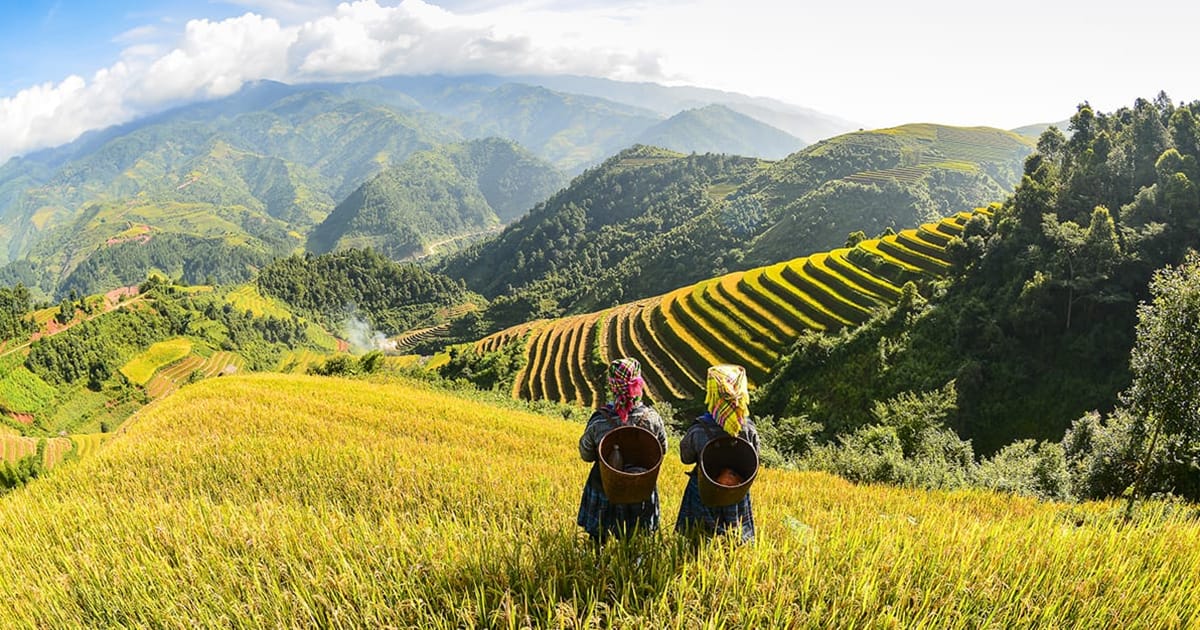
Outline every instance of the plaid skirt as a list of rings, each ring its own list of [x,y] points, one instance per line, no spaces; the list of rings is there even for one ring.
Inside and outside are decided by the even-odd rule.
[[[755,537],[755,528],[749,492],[742,500],[732,505],[723,507],[711,507],[702,503],[695,470],[688,473],[690,478],[685,489],[675,527],[678,533],[691,533],[696,532],[712,535],[720,535],[732,530],[736,532],[740,529],[741,538],[744,543]]]
[[[577,523],[594,539],[602,541],[610,536],[619,538],[636,530],[651,532],[657,530],[659,523],[659,498],[656,488],[646,501],[630,504],[618,504],[609,502],[601,483],[598,465],[594,464],[588,478],[584,486],[577,518]]]

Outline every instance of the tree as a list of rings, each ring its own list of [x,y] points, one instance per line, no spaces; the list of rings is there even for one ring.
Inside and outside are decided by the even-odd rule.
[[[1055,284],[1067,288],[1066,330],[1071,328],[1074,305],[1080,300],[1092,298],[1108,278],[1111,270],[1120,257],[1120,246],[1115,224],[1107,208],[1098,205],[1093,211],[1089,225],[1086,230],[1073,222],[1059,222],[1054,214],[1045,214],[1043,222],[1043,231],[1046,237],[1057,246],[1053,256],[1059,268]]]
[[[1200,256],[1193,252],[1182,265],[1157,271],[1151,283],[1152,302],[1138,307],[1137,341],[1131,356],[1131,366],[1135,376],[1128,400],[1155,429],[1184,434],[1200,440]]]
[[[1176,443],[1193,444],[1200,439],[1200,256],[1193,252],[1180,267],[1168,267],[1156,272],[1150,286],[1152,302],[1139,306],[1136,342],[1131,354],[1131,366],[1134,376],[1130,390],[1125,393],[1125,401],[1136,414],[1134,432],[1144,435],[1147,430],[1151,434],[1130,499],[1130,511],[1135,496],[1144,493],[1151,458],[1162,435],[1181,437]],[[1200,467],[1194,448],[1183,452],[1190,456],[1189,468],[1195,473]],[[1178,459],[1181,454],[1177,452],[1173,458]]]

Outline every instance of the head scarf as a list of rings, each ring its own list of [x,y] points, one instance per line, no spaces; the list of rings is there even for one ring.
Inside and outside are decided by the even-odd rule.
[[[706,394],[706,405],[711,419],[728,433],[735,436],[741,431],[749,414],[748,406],[749,400],[746,371],[741,365],[718,365],[710,367],[707,373]]]
[[[641,374],[640,364],[636,359],[628,358],[622,358],[612,362],[609,367],[607,379],[607,383],[613,398],[613,406],[622,423],[627,423],[630,412],[637,405],[641,398],[644,384]]]

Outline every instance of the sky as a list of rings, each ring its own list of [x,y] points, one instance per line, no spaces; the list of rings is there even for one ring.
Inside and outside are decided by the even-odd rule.
[[[128,121],[178,104],[232,94],[247,81],[267,79],[296,83],[432,73],[573,74],[715,88],[774,98],[824,112],[873,128],[915,122],[1012,127],[1067,119],[1081,101],[1107,112],[1164,90],[1175,101],[1200,100],[1200,72],[1196,71],[1195,27],[1200,23],[1200,3],[1165,0],[1067,2],[1020,0],[984,4],[949,0],[873,0],[811,2],[800,0],[359,0],[341,3],[325,0],[0,0],[0,159],[68,142],[86,131]]]

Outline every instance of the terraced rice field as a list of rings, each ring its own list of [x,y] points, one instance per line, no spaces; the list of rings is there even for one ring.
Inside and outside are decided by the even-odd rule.
[[[491,335],[475,344],[479,351],[492,351],[526,335],[527,365],[518,375],[512,392],[515,397],[594,405],[604,398],[603,381],[588,368],[596,354],[606,361],[625,355],[641,361],[649,395],[656,400],[683,400],[702,396],[702,378],[709,364],[736,363],[746,367],[752,384],[765,380],[782,352],[804,331],[831,331],[865,322],[877,310],[897,302],[902,287],[857,262],[847,247],[709,280],[659,296],[599,312],[517,326]],[[943,220],[858,244],[858,250],[910,274],[937,276],[951,268],[944,247],[975,213],[962,212]],[[986,208],[974,212],[991,214]]]
[[[32,313],[32,318],[39,328],[43,328],[46,324],[48,322],[56,316],[60,310],[58,306],[57,306],[47,308],[38,310]]]
[[[46,443],[43,455],[43,463],[47,468],[51,468],[60,463],[71,450],[73,445],[70,439],[62,437],[46,438],[40,438],[17,436],[0,436],[0,462],[14,463],[22,459],[37,454],[38,442],[44,439]]]
[[[339,340],[318,324],[310,322],[306,325],[306,333],[310,341],[319,347],[326,350],[331,353],[337,351],[339,344]]]
[[[180,337],[151,345],[147,350],[130,360],[119,370],[133,383],[139,385],[146,385],[160,368],[170,364],[188,355],[192,348],[192,342],[185,338]]]
[[[523,337],[545,321],[546,320],[535,320],[535,321],[519,324],[493,334],[481,340],[475,344],[476,351],[484,353],[496,351],[505,345]]]
[[[389,356],[385,357],[384,363],[388,368],[395,369],[407,369],[418,365],[421,359],[420,355],[402,355],[398,356]]]
[[[191,375],[198,372],[201,378],[208,378],[218,375],[230,365],[239,370],[244,364],[244,360],[237,354],[230,352],[217,352],[206,358],[195,355],[190,355],[175,363],[162,369],[154,375],[146,385],[147,395],[153,399],[158,399],[173,392],[186,383]]]
[[[899,167],[890,169],[859,172],[843,178],[850,181],[867,184],[878,184],[893,180],[903,183],[911,183],[919,180],[927,174],[930,170],[919,167]]]
[[[245,364],[244,358],[232,352],[222,351],[213,353],[204,363],[200,368],[205,378],[216,376],[229,372],[237,372],[241,371]]]
[[[446,322],[435,326],[406,332],[394,338],[392,342],[396,343],[392,349],[396,352],[403,353],[415,348],[420,343],[445,336],[445,334],[450,328],[450,323]]]
[[[673,439],[658,478],[663,526],[658,533],[594,548],[573,523],[587,468],[575,451],[581,424],[491,405],[411,381],[383,384],[281,375],[208,380],[144,411],[102,450],[0,500],[0,626],[7,628],[725,628],[1141,628],[1188,629],[1200,626],[1200,526],[1192,506],[1147,501],[1127,520],[1121,503],[1058,503],[979,490],[925,491],[881,485],[858,485],[821,473],[764,468],[753,488],[757,541],[742,546],[722,539],[694,543],[670,530],[687,478]]]

